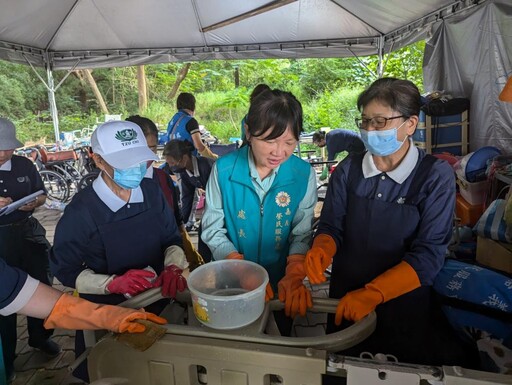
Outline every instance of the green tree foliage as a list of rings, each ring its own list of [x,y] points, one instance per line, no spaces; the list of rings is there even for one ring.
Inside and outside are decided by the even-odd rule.
[[[191,92],[197,97],[197,120],[224,141],[240,135],[240,120],[247,113],[249,95],[256,84],[265,83],[271,87],[291,91],[301,102],[304,109],[304,126],[307,132],[323,127],[333,127],[354,128],[354,119],[358,113],[354,105],[358,94],[375,79],[379,59],[373,56],[360,58],[238,60],[194,62],[180,87],[180,92]],[[29,66],[0,62],[0,115],[9,117],[16,121],[20,135],[25,140],[53,140],[53,128],[49,113],[48,95],[46,88]],[[56,100],[59,112],[61,131],[72,131],[92,126],[103,118],[96,100],[88,84],[82,82],[77,74],[72,74],[62,84],[56,93]],[[92,73],[110,112],[125,117],[138,112],[138,95],[135,66],[126,68],[94,69]],[[175,110],[175,100],[169,100],[169,93],[183,62],[146,66],[146,70],[149,104],[143,114],[153,119],[163,131]],[[386,56],[385,76],[393,76],[411,80],[422,89],[422,58],[425,42],[419,42]],[[67,74],[63,71],[55,71],[55,85]],[[239,73],[239,88],[235,83],[235,68]],[[46,80],[46,72],[38,69],[40,76]]]

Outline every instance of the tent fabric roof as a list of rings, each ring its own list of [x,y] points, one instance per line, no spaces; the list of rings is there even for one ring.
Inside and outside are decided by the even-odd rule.
[[[474,0],[264,0],[18,0],[0,0],[0,59],[43,67],[49,64],[51,69],[89,68],[151,64],[166,62],[223,59],[332,57],[360,56],[377,54],[381,45],[384,54],[424,37],[431,23],[482,1]]]

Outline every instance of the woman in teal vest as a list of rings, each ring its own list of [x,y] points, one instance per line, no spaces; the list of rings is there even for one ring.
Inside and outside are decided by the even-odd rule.
[[[273,290],[278,290],[279,299],[285,303],[285,315],[293,318],[297,314],[304,315],[308,307],[312,307],[310,291],[302,284],[305,276],[303,263],[312,235],[311,227],[314,207],[317,201],[315,172],[308,163],[292,155],[297,145],[302,128],[302,108],[298,100],[290,93],[278,90],[268,90],[257,96],[251,103],[247,119],[247,140],[249,145],[218,159],[213,168],[206,189],[206,209],[202,219],[202,239],[210,249],[214,260],[229,259],[246,259],[257,263],[266,268],[270,278],[270,284],[267,288],[267,300],[273,297]],[[280,327],[282,335],[290,331]],[[291,318],[280,323],[288,323],[291,327]]]

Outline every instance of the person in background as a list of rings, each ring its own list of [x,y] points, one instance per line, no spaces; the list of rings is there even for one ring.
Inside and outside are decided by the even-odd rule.
[[[202,156],[216,159],[217,155],[213,154],[207,145],[202,140],[197,120],[194,117],[196,102],[194,95],[187,93],[180,93],[177,99],[177,107],[178,111],[169,122],[167,128],[168,141],[175,139],[187,141],[193,145],[194,149],[194,156],[199,154]]]
[[[297,314],[304,315],[308,307],[312,307],[311,294],[302,282],[305,277],[304,260],[311,239],[313,211],[317,200],[315,171],[308,163],[292,155],[302,130],[302,106],[291,93],[278,90],[263,91],[252,101],[247,118],[247,145],[218,159],[214,165],[206,190],[206,207],[202,220],[202,239],[209,248],[215,260],[230,259],[244,259],[258,263],[266,269],[270,279],[266,299],[272,298],[276,289],[279,299],[285,303],[285,311],[274,313],[281,335],[289,335],[293,317]]]
[[[2,283],[0,287],[0,315],[5,317],[17,314],[22,314],[35,319],[40,319],[45,328],[58,328],[87,330],[106,329],[119,333],[125,332],[132,333],[144,332],[145,326],[135,321],[140,320],[148,320],[160,324],[165,324],[166,320],[151,313],[147,313],[143,310],[139,310],[107,305],[99,305],[77,297],[63,293],[37,280],[21,270],[7,265],[4,261],[0,259],[0,279]],[[15,378],[14,374],[8,372],[3,374],[7,377],[7,382],[12,382]]]
[[[346,151],[350,154],[353,153],[361,153],[365,151],[365,146],[359,135],[354,131],[346,129],[335,129],[326,133],[323,131],[318,131],[314,133],[312,139],[314,144],[320,148],[327,147],[327,160],[331,161],[335,160],[337,155],[341,152]]]
[[[256,97],[257,96],[262,93],[262,92],[271,90],[269,86],[265,84],[261,83],[260,82],[253,90],[250,96],[249,100],[250,104]],[[246,135],[247,128],[246,125],[247,115],[246,115],[242,118],[241,123],[241,134],[242,146],[247,144]]]
[[[133,122],[121,121],[110,121],[97,127],[91,138],[94,162],[101,172],[91,185],[78,192],[67,206],[56,228],[50,259],[50,267],[55,276],[66,286],[76,289],[81,297],[100,303],[117,304],[152,287],[161,286],[163,296],[172,298],[187,287],[183,272],[188,266],[182,247],[182,240],[172,212],[159,186],[154,181],[144,177],[150,162],[159,159],[148,147],[141,128]],[[80,355],[85,349],[82,332],[77,332],[75,340],[75,355]],[[168,302],[163,300],[150,305],[147,309],[158,314]],[[75,372],[79,378],[87,380],[86,365],[81,365]]]
[[[177,190],[171,177],[162,169],[149,166],[145,177],[155,180],[159,184],[170,207],[173,212],[174,216],[182,237],[183,247],[189,266],[189,270],[192,271],[197,267],[204,264],[204,260],[195,248],[186,230],[183,221],[182,211],[180,208]],[[155,153],[157,152],[158,130],[154,122],[148,118],[134,115],[127,118],[126,120],[137,124],[142,130],[149,148]]]
[[[377,314],[376,330],[368,339],[341,354],[357,356],[362,352],[392,354],[401,362],[431,365],[458,365],[464,363],[466,351],[450,331],[433,296],[432,282],[443,265],[452,230],[455,201],[455,181],[453,171],[447,163],[427,154],[413,145],[411,138],[418,123],[420,108],[420,94],[413,82],[392,78],[382,78],[374,82],[358,97],[357,106],[362,113],[356,122],[368,152],[360,154],[352,154],[339,164],[331,176],[318,227],[313,244],[306,256],[305,269],[312,285],[325,282],[324,270],[333,262],[328,296],[340,299],[335,316],[328,317],[328,332],[332,332],[361,319],[375,310]]]
[[[193,155],[193,148],[189,142],[177,140],[172,140],[166,144],[163,152],[166,162],[174,174],[179,174],[181,180],[182,198],[182,210],[185,217],[191,217],[195,206],[195,198],[196,190],[205,190],[207,182],[211,172],[212,167],[214,163],[213,159],[204,157],[197,157]],[[202,245],[199,240],[199,249],[206,262],[211,261],[211,255],[208,249]],[[201,232],[201,227],[199,227],[199,239]]]
[[[48,258],[49,244],[45,236],[46,232],[37,219],[32,216],[35,209],[45,203],[47,194],[43,193],[30,202],[8,214],[0,215],[0,259],[32,275],[45,284],[51,285],[49,275]],[[45,191],[44,184],[34,164],[27,158],[20,156],[14,155],[14,150],[24,145],[16,138],[15,126],[11,121],[5,118],[0,118],[0,209],[16,201],[40,190]],[[14,364],[17,339],[17,318],[15,313],[0,317],[0,332],[7,376],[14,377]],[[54,330],[45,330],[42,320],[27,316],[28,340],[29,346],[39,349],[47,355],[53,357],[59,354],[61,350],[60,346],[51,339]]]

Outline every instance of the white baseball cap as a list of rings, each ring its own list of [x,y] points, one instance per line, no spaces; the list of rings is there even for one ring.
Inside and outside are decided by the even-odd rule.
[[[91,144],[93,153],[100,155],[108,164],[117,169],[125,169],[150,160],[155,161],[159,159],[148,146],[144,135],[141,129],[137,124],[127,121],[109,121],[98,126],[93,133],[91,137]]]

